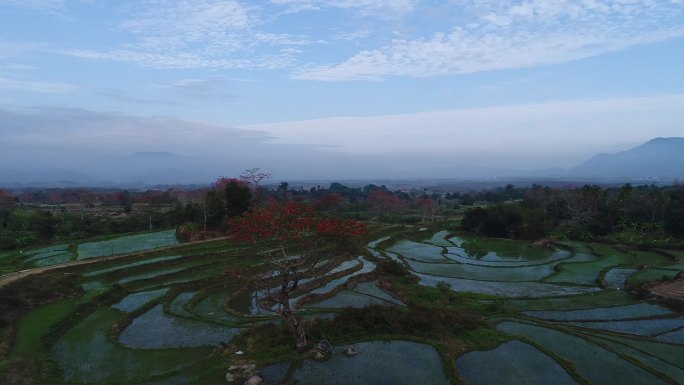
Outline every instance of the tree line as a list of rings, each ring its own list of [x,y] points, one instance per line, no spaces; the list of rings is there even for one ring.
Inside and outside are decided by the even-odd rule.
[[[537,185],[525,189],[522,198],[513,202],[493,204],[468,210],[462,221],[463,229],[485,236],[522,239],[538,239],[550,236],[581,240],[600,240],[647,244],[668,243],[676,243],[684,237],[684,187],[679,185],[660,187],[652,185],[636,186],[627,183],[621,187],[603,187],[595,185],[587,185],[577,188],[554,189]]]

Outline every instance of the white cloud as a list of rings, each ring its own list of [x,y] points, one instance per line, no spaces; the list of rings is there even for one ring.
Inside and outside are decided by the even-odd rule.
[[[412,12],[420,0],[271,0],[272,3],[287,6],[290,12],[298,12],[310,10],[319,10],[327,8],[335,8],[359,11],[362,15],[384,18],[402,16]]]
[[[277,50],[260,50],[261,46],[278,47],[310,44],[306,36],[297,36],[259,31],[257,27],[262,22],[257,15],[257,9],[235,0],[147,0],[133,6],[134,15],[117,26],[116,31],[132,34],[134,40],[111,49],[73,49],[59,51],[64,54],[94,60],[119,61],[132,63],[146,67],[161,68],[251,68],[269,69],[286,67],[293,62],[292,52]]]
[[[3,130],[0,130],[0,149],[6,146],[19,148],[44,147],[66,151],[82,148],[97,151],[133,152],[149,150],[150,145],[181,153],[191,151],[195,154],[210,150],[220,152],[222,146],[230,144],[237,148],[246,144],[255,145],[262,143],[269,135],[251,130],[244,130],[203,122],[165,117],[147,117],[133,116],[116,112],[102,112],[71,108],[44,107],[24,108],[9,108],[0,105],[0,117],[3,122]]]
[[[154,49],[168,49],[185,48],[193,44],[207,44],[229,50],[234,50],[242,45],[241,31],[249,29],[253,22],[248,13],[248,9],[236,1],[228,0],[224,1],[210,0],[180,0],[174,1],[152,0],[145,0],[142,5],[141,10],[131,19],[120,24],[120,29],[142,37],[140,45]]]
[[[599,152],[622,145],[628,147],[658,136],[684,136],[684,128],[681,124],[684,119],[684,95],[661,96],[615,99],[554,102],[539,104],[368,117],[343,117],[269,124],[248,125],[240,127],[266,132],[277,138],[274,142],[332,146],[331,153],[352,153],[362,157],[377,156],[400,163],[403,156],[419,156],[426,160],[457,160],[493,167],[539,168],[555,166],[569,166]]]
[[[517,1],[465,0],[461,10],[464,19],[447,33],[435,33],[430,38],[396,39],[380,48],[361,51],[342,63],[305,68],[292,76],[298,79],[315,80],[337,80],[380,79],[387,76],[400,76],[421,77],[468,73],[491,70],[528,67],[566,62],[619,50],[629,47],[684,35],[684,6],[653,1],[593,0],[536,0],[521,2]]]
[[[18,7],[35,9],[42,10],[54,10],[63,7],[65,2],[64,0],[0,0],[0,6],[4,5],[8,5]]]
[[[417,0],[272,0],[261,2],[250,2],[243,0],[142,0],[122,3],[117,10],[131,11],[126,19],[115,26],[114,31],[127,40],[109,47],[47,48],[41,49],[91,60],[118,61],[154,68],[289,69],[294,79],[331,81],[348,80],[376,80],[391,76],[424,77],[537,66],[567,62],[670,38],[684,36],[684,7],[680,1],[630,0],[454,0],[438,5],[441,17],[432,25],[430,12],[436,12],[434,4]],[[299,23],[317,15],[293,15],[286,12],[302,12],[306,10],[327,10],[335,13],[335,26],[313,30]],[[26,4],[63,5],[66,9],[69,2],[32,0]],[[0,42],[0,54],[9,49],[19,49]],[[356,20],[357,15],[373,16],[375,20]],[[6,4],[18,4],[19,0],[4,0]],[[328,49],[334,42],[340,49]],[[319,44],[328,48],[316,51]]]
[[[187,97],[206,100],[209,99],[232,100],[236,99],[236,95],[231,94],[223,90],[226,86],[224,79],[216,77],[217,78],[201,79],[183,79],[168,85],[162,87],[174,90],[180,94]]]
[[[4,77],[0,77],[0,89],[6,89],[39,93],[67,93],[75,91],[79,89],[79,87],[71,84],[56,82],[47,82],[31,81],[11,79]]]

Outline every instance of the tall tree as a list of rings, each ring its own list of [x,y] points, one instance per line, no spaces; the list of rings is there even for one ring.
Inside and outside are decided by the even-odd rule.
[[[295,310],[290,305],[291,294],[299,288],[300,278],[304,272],[315,272],[316,265],[324,259],[339,253],[356,237],[365,233],[365,226],[360,222],[335,219],[323,216],[312,208],[302,203],[289,202],[285,203],[272,202],[266,205],[253,207],[242,216],[233,221],[230,227],[231,233],[239,239],[262,246],[270,261],[269,268],[266,273],[258,275],[251,280],[253,289],[265,292],[266,298],[258,304],[270,301],[276,304],[276,311],[290,328],[295,336],[295,346],[299,351],[307,345],[306,336],[303,325]]]
[[[224,186],[224,194],[226,209],[226,215],[230,218],[242,215],[250,206],[252,202],[252,192],[247,184],[239,180],[232,180]]]

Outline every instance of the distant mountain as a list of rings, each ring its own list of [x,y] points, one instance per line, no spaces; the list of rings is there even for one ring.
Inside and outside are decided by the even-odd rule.
[[[168,152],[164,151],[158,152],[153,152],[149,151],[147,152],[139,152],[134,154],[130,156],[130,158],[139,159],[151,160],[155,160],[159,159],[166,160],[170,159],[181,158],[181,156]]]
[[[569,170],[562,176],[585,177],[621,178],[684,178],[684,138],[674,137],[672,138],[656,138],[632,149],[614,154],[600,154]]]

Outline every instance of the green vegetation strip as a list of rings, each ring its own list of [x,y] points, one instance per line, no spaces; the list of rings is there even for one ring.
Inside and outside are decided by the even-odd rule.
[[[551,358],[534,347],[519,341],[510,341],[492,350],[470,352],[458,358],[456,365],[460,375],[467,385],[515,385],[519,384],[534,385],[546,385],[552,382],[558,385],[569,385],[578,384],[562,367]]]
[[[236,316],[229,313],[225,310],[224,305],[235,291],[232,289],[228,289],[212,293],[197,303],[192,312],[202,317],[206,317],[215,321],[226,322],[224,323],[233,324],[239,322],[239,317]]]
[[[569,311],[527,311],[522,313],[532,317],[549,320],[568,321],[577,321],[581,320],[585,321],[592,320],[607,321],[638,318],[645,318],[673,314],[670,310],[662,306],[646,303],[638,303],[629,305]]]
[[[134,293],[125,297],[119,302],[111,306],[114,308],[126,312],[130,313],[135,311],[140,308],[144,305],[154,300],[159,298],[168,292],[168,288]]]
[[[69,314],[75,310],[80,302],[78,299],[68,299],[40,307],[32,311],[23,317],[18,324],[17,334],[11,357],[16,357],[26,355],[35,352],[40,345],[41,339],[57,322],[63,319]]]
[[[112,326],[120,316],[121,312],[110,308],[104,308],[94,312],[64,334],[51,349],[51,355],[58,362],[64,373],[65,381],[72,383],[82,382],[89,383],[140,381],[155,376],[179,370],[207,357],[211,350],[205,348],[146,351],[128,349],[116,343],[112,343],[108,337]]]
[[[536,246],[526,242],[503,239],[480,238],[463,236],[463,240],[458,247],[446,249],[457,254],[463,254],[467,257],[484,261],[499,262],[511,262],[538,261],[548,258],[555,250],[542,246]]]
[[[537,281],[553,273],[554,271],[554,266],[550,264],[533,266],[515,267],[496,267],[480,266],[464,264],[452,264],[424,263],[407,259],[406,261],[413,271],[420,273],[438,276],[476,280],[514,282]]]
[[[373,305],[394,305],[392,303],[370,295],[348,291],[341,291],[333,297],[319,301],[306,304],[305,307],[316,308],[343,308],[347,307],[360,308]]]
[[[656,337],[657,340],[667,342],[680,344],[684,344],[684,324],[683,327],[677,330],[666,333],[661,334]],[[684,354],[684,348],[682,353]]]
[[[653,356],[657,357],[682,369],[684,369],[684,346],[650,340],[645,338],[610,335],[601,335],[602,338],[617,342],[634,348]]]
[[[419,261],[428,262],[438,262],[447,263],[450,261],[442,255],[443,251],[442,247],[406,240],[403,240],[386,249],[388,251],[399,254],[407,258],[411,258]]]
[[[660,318],[639,320],[619,321],[576,322],[569,322],[568,324],[585,328],[604,330],[614,332],[632,334],[646,336],[653,336],[667,332],[676,329],[684,327],[684,316],[678,317]]]
[[[628,278],[634,274],[639,271],[636,269],[624,269],[616,268],[608,271],[605,275],[604,279],[605,287],[611,289],[624,289]]]
[[[420,285],[436,287],[442,282],[449,285],[452,291],[485,294],[511,298],[575,295],[585,293],[598,292],[600,289],[593,287],[571,286],[557,285],[534,282],[511,282],[479,281],[455,278],[451,278],[415,273],[420,279]]]
[[[612,350],[621,354],[629,356],[639,361],[646,366],[652,368],[678,382],[684,379],[684,370],[673,365],[660,358],[651,355],[639,350],[617,342],[607,339],[599,338],[598,336],[588,335],[587,338],[591,341],[607,347]]]
[[[307,360],[299,366],[294,363],[292,369],[286,364],[281,364],[268,367],[261,370],[268,384],[278,384],[286,378],[301,385],[338,385],[361,384],[388,385],[412,385],[417,384],[448,385],[450,382],[444,371],[442,360],[433,346],[413,342],[401,341],[376,341],[359,343],[351,346],[358,351],[358,355],[351,357],[345,356],[342,352],[348,345],[335,347],[330,360],[323,362]]]
[[[167,261],[171,261],[183,257],[181,256],[163,256],[154,258],[141,260],[137,261],[115,266],[108,268],[92,271],[82,275],[86,277],[91,277],[121,270],[134,267],[142,266],[159,262]]]
[[[515,310],[543,311],[544,310],[570,310],[589,309],[599,307],[608,307],[612,306],[633,304],[634,300],[624,291],[600,291],[587,294],[557,298],[523,299],[511,299],[507,300],[507,305],[510,309]]]
[[[82,243],[78,247],[78,260],[107,256],[137,252],[178,244],[175,234],[175,230],[168,230],[159,232],[136,234],[102,241]]]
[[[135,319],[119,336],[119,341],[126,346],[137,349],[151,349],[208,346],[216,346],[223,342],[227,342],[235,335],[239,333],[240,329],[227,327],[215,324],[165,314],[161,303]]]
[[[673,279],[682,271],[675,270],[656,268],[649,268],[638,273],[634,275],[629,278],[628,282],[633,285],[640,285],[644,283],[652,282],[657,281],[668,281]]]
[[[510,260],[502,261],[489,261],[467,257],[463,256],[459,251],[449,248],[449,253],[445,254],[444,256],[452,261],[465,264],[494,267],[512,267],[531,266],[548,264],[552,262],[566,260],[574,256],[571,252],[564,250],[558,250],[549,255],[547,258],[535,260],[530,260],[514,261]]]
[[[125,278],[120,279],[117,283],[124,284],[131,283],[135,281],[145,280],[173,274],[182,271],[204,264],[204,262],[200,261],[195,261],[195,262],[172,266],[170,267],[153,270],[149,272],[135,275],[130,275]]]
[[[661,379],[639,367],[623,359],[616,354],[597,345],[575,336],[547,328],[515,322],[503,322],[496,327],[504,332],[522,336],[532,341],[547,350],[553,352],[562,358],[574,364],[579,375],[595,385],[614,385],[617,378],[629,379],[630,385],[649,385],[666,384]]]
[[[438,246],[445,247],[449,246],[454,246],[454,244],[445,238],[449,235],[449,231],[443,230],[434,234],[431,238],[424,241],[424,242],[432,244]]]

